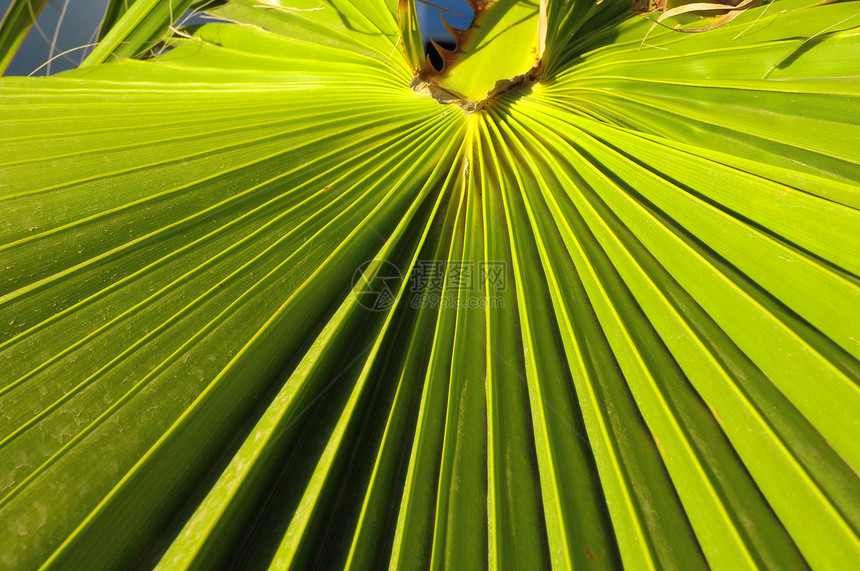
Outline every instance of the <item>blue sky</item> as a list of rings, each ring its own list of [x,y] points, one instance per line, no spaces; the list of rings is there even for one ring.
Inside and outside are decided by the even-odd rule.
[[[450,38],[450,36],[441,23],[439,16],[440,11],[426,4],[418,2],[417,9],[422,28],[422,35],[426,36],[431,36],[435,39],[441,37],[446,38]],[[472,10],[464,0],[429,0],[434,4],[461,13],[461,16],[450,14],[445,14],[446,21],[451,25],[458,28],[464,28],[468,26],[472,18]]]

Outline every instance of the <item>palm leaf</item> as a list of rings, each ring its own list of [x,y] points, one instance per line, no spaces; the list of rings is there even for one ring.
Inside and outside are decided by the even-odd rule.
[[[183,25],[183,16],[187,10],[205,3],[211,4],[214,0],[170,0],[166,2],[155,0],[110,0],[99,30],[98,42],[92,53],[82,62],[81,68],[104,62],[109,58],[119,59],[138,55],[157,47],[160,41],[173,30]]]
[[[420,567],[847,568],[860,558],[860,420],[860,267],[858,133],[858,3],[785,0],[748,10],[716,29],[693,35],[657,27],[641,45],[651,22],[628,11],[631,3],[549,2],[539,81],[505,92],[474,114],[408,89],[418,62],[411,39],[404,50],[400,29],[415,32],[410,9],[377,0],[300,0],[279,4],[234,0],[210,10],[222,20],[170,39],[170,50],[147,60],[110,61],[121,41],[109,41],[89,66],[44,79],[3,78],[0,89],[0,564],[14,568],[273,566]],[[158,16],[135,44],[129,56],[167,29]],[[105,37],[125,38],[140,0]]]
[[[9,5],[0,23],[0,73],[4,72],[8,67],[35,21],[39,13],[48,0],[11,0]]]

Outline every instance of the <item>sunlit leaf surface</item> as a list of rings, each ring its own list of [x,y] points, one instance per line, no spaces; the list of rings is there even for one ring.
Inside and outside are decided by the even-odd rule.
[[[399,37],[396,2],[379,0],[231,1],[210,11],[226,21],[184,31],[159,58],[98,64],[45,79],[4,78],[0,88],[0,566],[13,569],[114,567],[437,568],[849,569],[860,560],[860,211],[859,2],[784,0],[764,4],[707,33],[683,34],[652,25],[626,2],[548,2],[546,47],[539,81],[511,91],[474,114],[410,90],[413,70]]]

